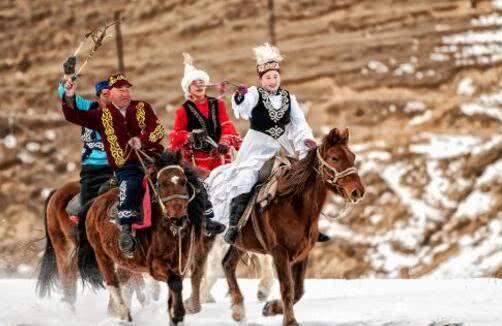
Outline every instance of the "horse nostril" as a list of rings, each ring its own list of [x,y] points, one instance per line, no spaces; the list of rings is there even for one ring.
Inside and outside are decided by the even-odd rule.
[[[351,194],[352,198],[356,200],[361,198],[363,194],[364,193],[360,190],[358,189],[354,189],[356,190],[353,190]]]

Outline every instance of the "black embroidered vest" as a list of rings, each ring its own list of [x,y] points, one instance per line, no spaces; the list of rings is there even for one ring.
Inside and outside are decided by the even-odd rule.
[[[183,104],[187,118],[188,122],[187,131],[191,132],[195,129],[203,129],[209,137],[217,143],[219,143],[221,135],[221,129],[218,112],[218,100],[212,97],[208,97],[208,110],[209,112],[208,119],[205,118],[192,101],[188,100]],[[206,142],[201,150],[205,152],[209,152],[214,148]]]
[[[290,123],[291,101],[289,92],[280,88],[277,93],[281,95],[281,105],[277,110],[272,104],[269,93],[262,88],[258,86],[259,100],[257,104],[253,109],[250,120],[251,124],[250,128],[254,130],[262,132],[276,139],[280,138],[285,132],[285,126]]]

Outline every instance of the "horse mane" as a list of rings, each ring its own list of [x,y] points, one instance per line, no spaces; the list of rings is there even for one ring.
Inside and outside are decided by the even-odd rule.
[[[281,188],[286,190],[282,195],[301,196],[311,183],[314,182],[317,172],[316,170],[319,165],[319,160],[317,157],[317,149],[321,154],[325,152],[326,148],[340,144],[341,145],[347,145],[348,139],[348,128],[342,131],[334,127],[327,136],[323,137],[321,145],[315,150],[309,150],[308,154],[302,159],[293,163],[290,169],[286,174],[281,181]]]
[[[197,237],[200,236],[202,228],[203,216],[208,198],[205,191],[200,190],[205,188],[198,175],[196,170],[191,166],[183,161],[179,151],[174,152],[172,151],[165,151],[155,158],[155,167],[159,170],[163,167],[170,165],[180,165],[183,169],[189,183],[195,188],[196,194],[195,198],[190,202],[187,208],[189,218],[195,228],[195,233]]]
[[[281,181],[281,188],[286,190],[280,195],[289,196],[298,196],[302,194],[310,183],[310,179],[314,179],[316,171],[311,167],[315,167],[318,165],[318,161],[316,153],[316,150],[310,150],[306,156],[306,157],[293,163],[289,171],[285,175]]]

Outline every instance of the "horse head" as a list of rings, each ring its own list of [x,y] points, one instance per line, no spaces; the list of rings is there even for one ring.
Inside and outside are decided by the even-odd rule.
[[[317,170],[323,180],[332,191],[353,203],[358,202],[363,197],[365,190],[355,166],[355,154],[348,148],[349,134],[348,128],[342,131],[334,127],[328,135],[324,137],[321,145],[317,148],[316,153],[319,165]]]
[[[157,199],[163,211],[164,216],[170,224],[176,227],[183,227],[186,223],[188,215],[188,204],[195,198],[195,189],[189,181],[182,165],[182,157],[180,152],[164,152],[156,161],[155,191],[158,197]]]

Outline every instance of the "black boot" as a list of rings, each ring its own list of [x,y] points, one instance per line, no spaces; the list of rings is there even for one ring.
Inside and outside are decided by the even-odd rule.
[[[206,219],[206,234],[209,236],[214,236],[223,232],[224,230],[225,232],[225,225],[219,222],[215,221],[211,219]]]
[[[119,235],[118,242],[118,246],[123,255],[128,258],[132,258],[134,255],[134,253],[136,245],[136,240],[134,236],[132,234],[132,226],[129,224],[123,224],[125,225],[121,225],[121,234]]]
[[[327,235],[323,233],[319,232],[318,235],[317,242],[326,242],[332,239]]]
[[[242,215],[243,214],[252,195],[252,193],[245,193],[247,194],[242,194],[232,199],[230,206],[230,214],[229,227],[227,231],[224,236],[224,239],[227,243],[232,244],[234,243],[238,235],[239,230],[237,226]]]
[[[214,216],[214,214],[212,206],[210,202],[208,201],[206,205],[210,207],[204,211],[205,229],[205,232],[206,236],[210,237],[222,233],[225,229],[226,228],[224,224],[218,222],[213,220]]]

